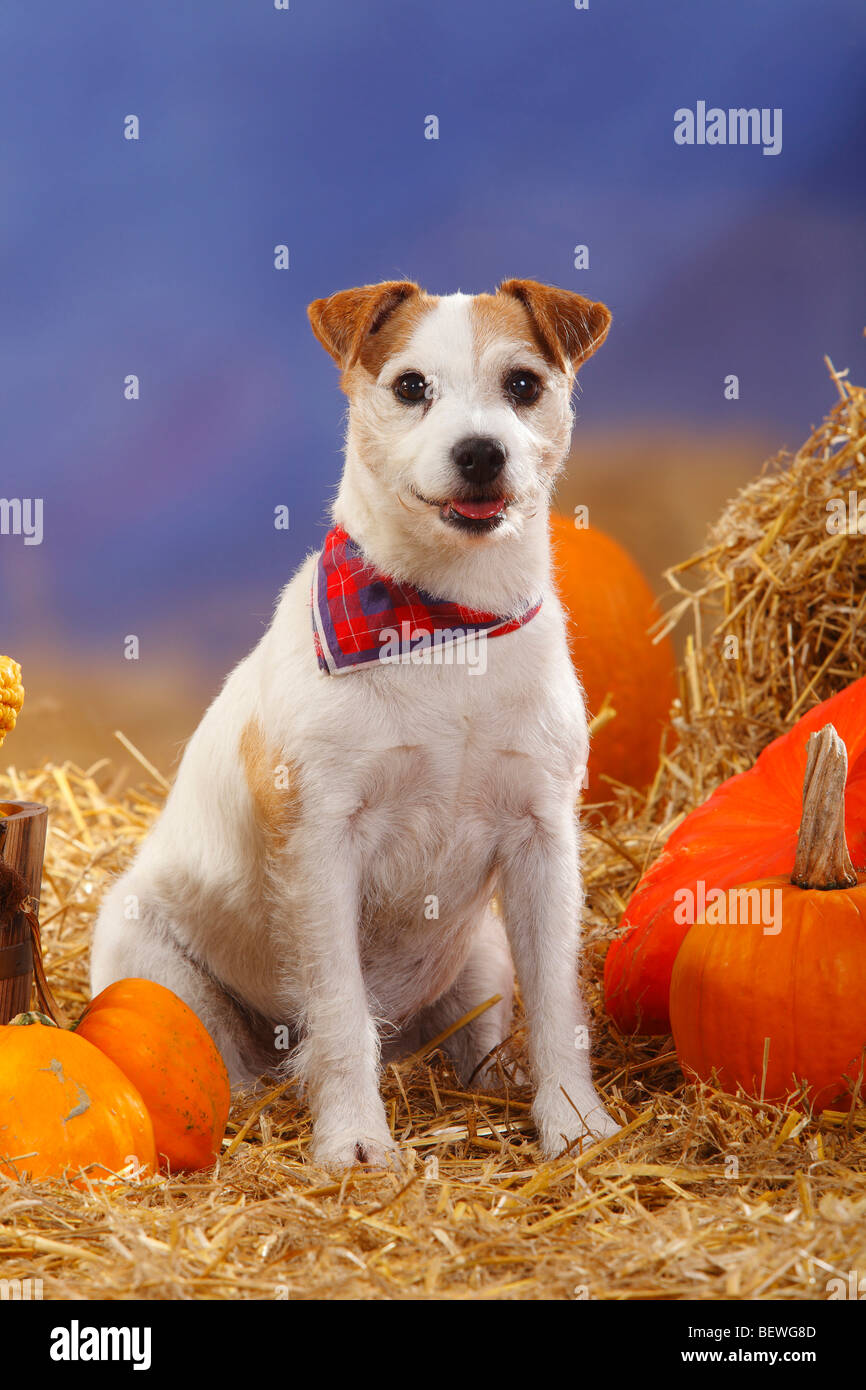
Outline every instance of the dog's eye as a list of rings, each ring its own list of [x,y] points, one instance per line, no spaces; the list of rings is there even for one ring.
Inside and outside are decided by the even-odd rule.
[[[505,390],[510,397],[522,403],[533,403],[538,397],[541,390],[541,381],[535,374],[529,371],[518,370],[510,373],[505,382]]]
[[[425,379],[419,372],[406,372],[401,375],[394,384],[395,394],[401,399],[408,402],[418,402],[424,400],[427,384]]]

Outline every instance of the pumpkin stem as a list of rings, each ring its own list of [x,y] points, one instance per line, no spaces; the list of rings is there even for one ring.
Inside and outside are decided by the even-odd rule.
[[[845,834],[845,792],[848,764],[847,747],[830,722],[822,730],[811,735],[807,743],[807,763],[803,788],[803,809],[794,868],[790,881],[801,888],[827,890],[855,886],[858,882],[848,850]]]

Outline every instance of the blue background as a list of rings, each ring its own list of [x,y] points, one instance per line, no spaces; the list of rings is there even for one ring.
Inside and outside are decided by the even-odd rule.
[[[412,6],[379,0],[293,0],[287,13],[265,0],[173,0],[160,3],[7,3],[0,17],[0,162],[3,303],[0,372],[0,496],[43,496],[46,538],[40,548],[0,536],[0,650],[24,650],[37,630],[60,651],[83,647],[119,659],[124,634],[180,641],[191,656],[218,664],[249,647],[268,618],[278,589],[320,535],[339,471],[343,408],[334,366],[310,336],[306,302],[349,285],[406,275],[434,292],[490,290],[505,275],[534,276],[606,300],[616,322],[606,349],[585,369],[580,415],[592,427],[676,420],[703,426],[758,423],[793,445],[829,404],[821,355],[863,369],[865,28],[863,0],[725,0],[595,0],[581,13],[567,0],[444,0]],[[707,104],[783,108],[783,153],[764,157],[759,147],[682,148],[673,143],[674,109]],[[728,371],[740,375],[741,401],[724,402],[720,381]],[[274,531],[273,508],[290,506],[291,531]],[[274,245],[289,244],[291,270],[274,270]],[[574,270],[573,246],[589,244],[590,270]],[[123,378],[140,376],[141,400],[124,401]],[[141,140],[123,139],[124,116],[140,116]],[[440,117],[439,142],[424,140],[424,116]]]

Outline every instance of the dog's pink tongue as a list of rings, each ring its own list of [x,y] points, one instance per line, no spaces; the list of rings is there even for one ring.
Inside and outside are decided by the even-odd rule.
[[[504,510],[506,503],[504,499],[495,499],[487,501],[475,502],[451,500],[449,504],[452,510],[469,519],[487,519],[496,515]]]

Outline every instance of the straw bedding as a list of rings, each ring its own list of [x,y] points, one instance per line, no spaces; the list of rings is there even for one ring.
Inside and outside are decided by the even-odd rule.
[[[625,1127],[619,1136],[552,1163],[538,1164],[525,1088],[492,1097],[463,1095],[440,1052],[391,1067],[382,1081],[392,1123],[407,1158],[403,1176],[357,1171],[337,1181],[307,1161],[308,1117],[291,1084],[237,1097],[217,1169],[82,1194],[61,1184],[20,1185],[0,1179],[0,1279],[41,1279],[44,1298],[731,1299],[826,1299],[829,1281],[866,1273],[866,1111],[817,1117],[684,1084],[669,1038],[624,1040],[605,1019],[599,988],[604,953],[636,879],[686,812],[814,703],[866,672],[866,547],[863,536],[827,533],[827,499],[866,493],[866,393],[830,369],[839,401],[793,459],[776,459],[724,509],[700,554],[668,573],[672,604],[662,625],[691,624],[673,729],[649,794],[613,788],[609,805],[586,813],[585,866],[588,894],[584,974],[595,1021],[595,1061],[600,1088]],[[75,1017],[87,999],[86,965],[93,917],[107,877],[120,869],[157,814],[167,783],[143,757],[141,784],[123,788],[107,760],[85,771],[71,764],[0,775],[0,798],[46,800],[52,809],[43,903],[46,960],[57,994]],[[504,1077],[525,1048],[520,1018],[500,1061]]]

